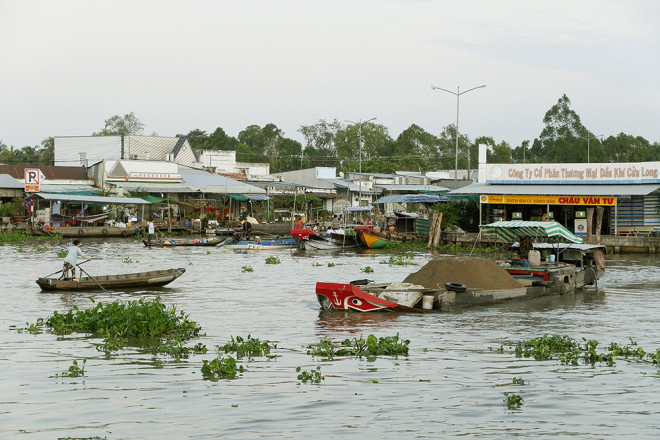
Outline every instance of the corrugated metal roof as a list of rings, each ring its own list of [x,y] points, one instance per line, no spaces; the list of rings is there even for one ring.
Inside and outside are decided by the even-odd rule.
[[[0,174],[0,188],[13,189],[24,189],[25,185],[19,182],[9,174]]]
[[[381,197],[371,204],[399,203],[436,203],[442,201],[448,201],[448,198],[435,195],[415,194],[401,194],[395,195],[385,196]]]
[[[351,182],[343,180],[337,179],[320,179],[328,182],[334,184],[332,185],[338,186],[349,189],[350,191],[357,192],[361,192],[365,194],[376,194],[381,191],[374,191],[365,186],[360,187],[358,184]]]
[[[128,191],[137,191],[135,190],[145,191],[149,193],[184,193],[197,192],[182,183],[164,183],[160,184],[156,183],[123,182],[122,182],[111,182],[111,184]]]
[[[265,190],[256,186],[241,182],[219,175],[200,170],[188,169],[181,167],[179,171],[184,180],[184,184],[193,190],[208,193],[230,194],[235,193],[266,194]]]
[[[416,191],[420,192],[424,191],[431,192],[438,192],[449,191],[449,188],[440,186],[433,185],[399,184],[374,184],[374,186],[382,189],[386,191]]]
[[[59,179],[66,180],[90,180],[85,168],[78,166],[56,166],[36,165],[32,166],[22,165],[0,165],[0,173],[4,174],[8,174],[17,179],[24,180],[24,170],[27,168],[35,168],[40,170],[47,180]]]
[[[68,201],[75,201],[105,204],[137,204],[141,205],[148,204],[150,203],[141,198],[127,197],[129,198],[117,197],[84,196],[78,195],[59,194],[43,193],[35,193],[29,198],[39,198],[45,200]]]
[[[502,185],[476,183],[471,185],[451,191],[448,194],[497,194],[520,195],[566,195],[589,196],[609,196],[647,195],[659,189],[660,185],[656,184],[597,184],[541,185],[537,184],[525,185],[502,184]]]

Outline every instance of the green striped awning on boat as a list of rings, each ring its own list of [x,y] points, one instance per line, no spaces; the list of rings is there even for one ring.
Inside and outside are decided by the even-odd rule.
[[[490,235],[494,235],[508,242],[512,242],[518,239],[518,237],[530,236],[532,239],[537,238],[552,238],[563,239],[575,243],[583,243],[582,239],[576,236],[563,226],[556,222],[526,221],[500,221],[481,226],[481,233],[486,236]]]

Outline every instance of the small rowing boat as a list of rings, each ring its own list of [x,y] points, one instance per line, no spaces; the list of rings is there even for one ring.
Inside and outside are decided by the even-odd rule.
[[[102,289],[113,290],[127,288],[159,287],[169,284],[180,276],[185,272],[185,268],[178,268],[176,269],[157,270],[151,271],[134,273],[96,276],[92,277],[88,276],[81,277],[79,281],[69,278],[62,280],[55,278],[42,277],[35,281],[43,291],[53,291],[104,290]]]

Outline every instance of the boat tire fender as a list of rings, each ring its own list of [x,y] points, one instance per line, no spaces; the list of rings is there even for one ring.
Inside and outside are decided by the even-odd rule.
[[[352,285],[361,286],[367,285],[374,282],[373,280],[365,279],[360,279],[358,280],[350,281],[351,286]]]
[[[464,292],[467,290],[467,286],[463,284],[454,282],[449,282],[445,283],[445,288],[450,291],[459,292]]]
[[[85,233],[83,229],[81,228],[80,228],[77,233],[79,237],[80,235],[81,237],[84,236]]]
[[[108,235],[108,231],[107,228],[103,228],[101,231],[101,232],[103,236],[107,236]]]
[[[124,230],[122,230],[121,233],[122,236],[125,237],[128,235],[128,231]]]

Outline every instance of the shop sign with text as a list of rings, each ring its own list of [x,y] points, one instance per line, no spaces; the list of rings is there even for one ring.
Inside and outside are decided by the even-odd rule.
[[[616,206],[616,197],[608,196],[561,196],[507,195],[481,195],[480,199],[481,203],[511,204],[548,205],[569,205]]]
[[[586,184],[651,183],[660,183],[660,162],[644,162],[640,163],[605,163],[585,164],[581,163],[569,164],[486,164],[486,183],[513,183],[528,184],[541,183]]]

